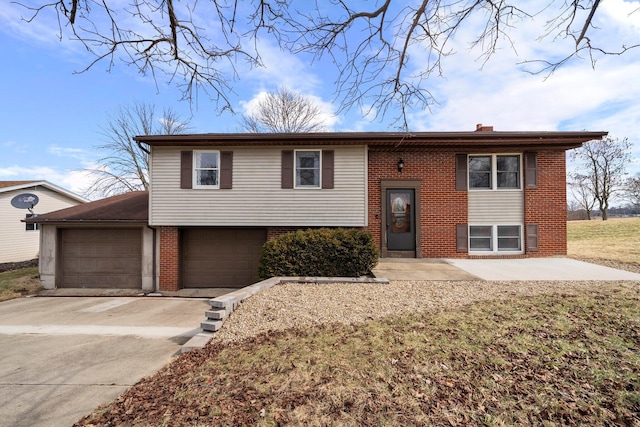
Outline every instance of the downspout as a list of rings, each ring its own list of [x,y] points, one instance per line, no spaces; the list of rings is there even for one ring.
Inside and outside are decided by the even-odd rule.
[[[158,289],[159,287],[158,283],[157,270],[157,229],[147,224],[147,227],[152,230],[153,234],[153,239],[152,247],[153,245],[152,254],[152,266],[153,288],[152,293],[158,293]]]

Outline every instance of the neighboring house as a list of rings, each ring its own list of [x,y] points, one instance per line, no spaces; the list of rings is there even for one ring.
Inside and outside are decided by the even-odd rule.
[[[161,291],[203,287],[240,287],[254,281],[262,245],[270,238],[299,229],[314,227],[354,227],[372,231],[384,257],[536,257],[566,255],[566,150],[605,136],[607,132],[494,132],[492,128],[479,125],[474,132],[259,134],[216,134],[140,136],[134,139],[150,153],[150,179],[148,226],[155,233],[142,241],[154,241],[154,285],[145,284]],[[59,286],[66,286],[64,275],[49,271]],[[115,218],[102,226],[123,229]],[[46,224],[47,216],[35,220]],[[65,266],[64,258],[56,264]]]
[[[69,191],[48,182],[32,180],[30,181],[0,181],[0,263],[25,261],[37,258],[39,253],[40,232],[36,223],[25,224],[21,221],[31,217],[32,213],[38,215],[87,202],[86,199]],[[11,203],[12,199],[22,194],[36,195],[38,203],[31,210],[15,208]]]

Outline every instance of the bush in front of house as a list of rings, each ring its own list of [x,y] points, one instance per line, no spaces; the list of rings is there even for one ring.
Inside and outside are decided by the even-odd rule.
[[[265,243],[260,261],[258,274],[261,280],[277,276],[343,277],[358,277],[369,274],[371,270],[378,262],[379,252],[371,232],[354,229],[345,229],[339,228],[333,229],[323,228],[319,229],[301,230],[280,236]]]

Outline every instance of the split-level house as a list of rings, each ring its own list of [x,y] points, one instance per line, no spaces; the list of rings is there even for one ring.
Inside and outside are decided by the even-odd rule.
[[[607,132],[500,132],[479,124],[476,130],[471,132],[244,134],[209,134],[138,136],[134,140],[149,153],[150,177],[147,217],[139,221],[134,239],[142,240],[141,268],[136,269],[131,283],[141,283],[144,290],[174,291],[183,288],[244,286],[254,281],[262,246],[268,239],[296,230],[319,227],[353,227],[372,231],[383,257],[438,258],[511,257],[541,257],[566,255],[566,151],[590,140],[603,138]],[[57,229],[58,237],[81,224],[61,221],[72,212],[62,211],[38,220]],[[48,263],[49,286],[65,286],[65,279],[56,279],[56,271],[72,261],[51,258]],[[81,226],[113,236],[119,223],[105,219],[91,223],[85,221]],[[111,212],[130,210],[126,200],[147,197],[146,192],[112,199],[120,208],[112,207]],[[64,256],[60,243],[54,258]]]

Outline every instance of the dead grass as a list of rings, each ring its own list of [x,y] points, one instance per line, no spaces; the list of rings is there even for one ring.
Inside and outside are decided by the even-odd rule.
[[[38,290],[42,289],[38,273],[38,267],[31,267],[17,270],[8,271],[0,273],[0,301],[3,301],[28,295],[35,294]]]
[[[478,303],[459,308],[424,312],[354,325],[325,324],[317,327],[268,333],[236,343],[211,345],[201,351],[185,354],[154,376],[140,382],[113,403],[78,425],[169,425],[173,426],[222,425],[394,426],[401,425],[640,425],[640,308],[637,285],[622,285],[601,291],[561,296],[544,296]]]
[[[613,218],[606,221],[599,220],[585,221],[571,221],[567,222],[568,255],[577,258],[594,260],[601,259],[636,265],[640,263],[640,218]]]

